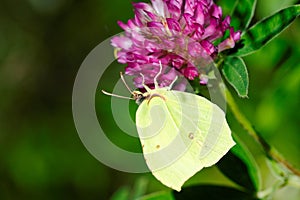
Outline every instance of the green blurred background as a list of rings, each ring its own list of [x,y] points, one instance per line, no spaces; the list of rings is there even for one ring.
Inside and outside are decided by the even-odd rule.
[[[103,165],[88,153],[79,138],[73,122],[71,101],[73,84],[77,71],[85,57],[94,47],[107,38],[122,31],[117,25],[117,20],[127,21],[133,14],[130,0],[113,0],[107,1],[95,0],[0,0],[0,168],[0,199],[108,199],[121,185],[131,187],[142,177],[148,182],[147,193],[165,188],[149,174],[130,174],[117,171]],[[300,47],[300,22],[298,18],[287,30],[260,51],[245,58],[249,70],[250,80],[249,99],[237,99],[241,108],[265,138],[281,152],[294,165],[300,169],[300,146]],[[140,151],[138,140],[126,139],[114,124],[110,109],[110,97],[104,97],[100,92],[96,96],[97,111],[101,114],[99,120],[105,127],[113,141],[134,151]],[[254,21],[262,18],[281,8],[297,3],[295,0],[258,0]],[[186,185],[200,182],[233,185],[213,167],[199,173],[189,181]],[[110,91],[117,80],[118,74],[125,66],[114,63],[106,73],[108,78],[103,78],[100,84]],[[259,148],[250,140],[249,144],[262,169],[264,179],[263,186],[266,187],[274,181],[269,174]],[[248,137],[228,112],[229,123],[234,130],[241,133],[241,137],[248,141]],[[288,190],[290,196],[300,194],[294,187]],[[284,190],[276,195],[278,199],[287,194]],[[226,5],[231,0],[220,0],[219,2]],[[230,8],[223,7],[225,14]]]

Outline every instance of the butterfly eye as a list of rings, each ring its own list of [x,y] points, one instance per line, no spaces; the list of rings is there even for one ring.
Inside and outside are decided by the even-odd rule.
[[[145,97],[143,94],[138,94],[136,95],[137,99],[136,97],[136,103],[139,105],[144,101]]]

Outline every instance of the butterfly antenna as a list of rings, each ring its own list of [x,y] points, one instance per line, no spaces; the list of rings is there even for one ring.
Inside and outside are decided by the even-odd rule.
[[[106,95],[115,97],[119,98],[126,99],[134,100],[134,98],[127,97],[114,94],[106,92],[107,91],[101,90],[103,94],[104,93]]]
[[[157,83],[157,78],[161,75],[162,71],[162,66],[161,61],[159,61],[159,65],[160,67],[159,71],[154,78],[154,82],[155,88],[159,88],[158,81]]]
[[[133,92],[127,84],[125,80],[122,72],[120,72],[120,76],[122,81],[130,93],[132,94]]]
[[[150,92],[151,90],[145,83],[145,78],[143,74],[141,72],[140,74],[142,77],[142,84],[144,88],[145,88],[147,92]]]

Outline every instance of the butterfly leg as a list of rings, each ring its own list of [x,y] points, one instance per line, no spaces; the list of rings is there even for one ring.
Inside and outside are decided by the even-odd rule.
[[[159,61],[159,65],[160,67],[159,71],[154,78],[154,81],[155,89],[159,88],[158,81],[157,83],[157,78],[161,75],[162,71],[162,66],[161,61]]]
[[[125,80],[122,72],[120,72],[120,76],[122,81],[130,93],[132,94],[133,92],[127,84]]]
[[[177,75],[175,78],[168,87],[168,90],[172,90],[171,89],[176,81],[177,81],[178,77]]]
[[[145,78],[143,74],[141,72],[140,74],[142,77],[142,84],[144,88],[145,88],[147,92],[150,92],[151,90],[145,83]]]

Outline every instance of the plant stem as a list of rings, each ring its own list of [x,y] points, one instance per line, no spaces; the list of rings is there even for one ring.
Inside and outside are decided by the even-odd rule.
[[[249,121],[243,114],[239,109],[234,99],[229,90],[225,87],[226,100],[231,110],[235,117],[238,121],[240,123],[250,136],[254,138],[256,142],[258,142],[262,147],[267,157],[271,160],[273,160],[281,164],[291,171],[294,174],[300,177],[300,171],[292,166],[277,150],[269,145],[266,141],[259,133],[255,131],[253,127]]]

